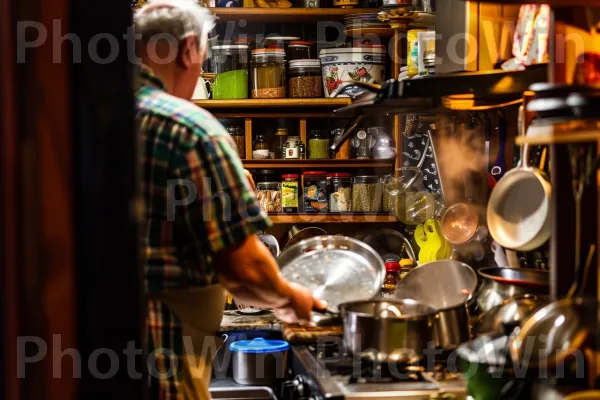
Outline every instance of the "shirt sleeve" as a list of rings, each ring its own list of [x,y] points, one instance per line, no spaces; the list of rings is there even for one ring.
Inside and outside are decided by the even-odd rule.
[[[240,244],[249,236],[272,225],[267,215],[261,208],[254,192],[244,173],[244,168],[235,148],[235,144],[230,136],[223,134],[203,137],[193,149],[185,154],[186,171],[182,175],[186,189],[181,195],[183,199],[195,199],[187,204],[182,202],[181,213],[178,217],[194,243],[201,247],[208,248],[212,254],[230,247]]]

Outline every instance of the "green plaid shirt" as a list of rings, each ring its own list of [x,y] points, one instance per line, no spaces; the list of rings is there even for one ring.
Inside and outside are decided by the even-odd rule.
[[[141,68],[136,97],[136,118],[141,138],[142,184],[146,217],[144,229],[145,269],[146,290],[150,293],[215,283],[217,279],[211,260],[211,255],[243,241],[250,235],[271,225],[267,215],[263,212],[247,179],[233,140],[225,129],[211,114],[189,102],[168,94],[163,83],[146,67]],[[183,345],[180,321],[160,302],[149,300],[147,322],[149,330],[150,352],[156,349],[168,349],[173,352],[168,355],[164,351],[157,355],[156,365],[158,374],[165,374],[182,353]],[[177,373],[171,378],[160,379],[156,388],[156,398],[164,400],[179,399]]]

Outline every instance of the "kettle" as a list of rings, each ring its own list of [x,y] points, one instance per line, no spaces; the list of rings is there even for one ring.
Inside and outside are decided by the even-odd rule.
[[[369,134],[373,136],[375,143],[372,150],[372,158],[374,159],[385,160],[394,158],[396,155],[396,150],[393,138],[389,135],[384,127],[372,127],[367,130]]]

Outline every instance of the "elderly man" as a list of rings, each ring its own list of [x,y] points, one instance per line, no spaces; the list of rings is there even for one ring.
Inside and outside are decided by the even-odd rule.
[[[138,42],[142,66],[136,97],[136,113],[141,139],[142,179],[146,218],[144,230],[145,276],[148,299],[147,321],[151,356],[156,368],[152,373],[154,399],[208,399],[211,355],[207,350],[214,349],[222,342],[214,336],[219,327],[225,302],[223,286],[240,302],[273,309],[282,320],[292,322],[308,319],[312,309],[324,306],[305,289],[290,283],[281,277],[275,260],[255,234],[271,225],[265,213],[261,210],[230,136],[213,116],[189,102],[206,54],[208,32],[215,26],[212,15],[193,0],[161,0],[149,3],[135,14],[135,32],[142,37]]]

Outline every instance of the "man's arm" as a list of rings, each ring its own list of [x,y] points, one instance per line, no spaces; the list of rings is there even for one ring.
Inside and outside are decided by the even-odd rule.
[[[215,255],[215,262],[221,283],[238,301],[259,307],[267,308],[273,308],[278,317],[286,322],[296,322],[300,320],[308,320],[313,309],[323,309],[326,305],[313,298],[311,292],[300,286],[289,282],[281,276],[278,265],[267,248],[256,235],[251,235],[237,247],[220,252]]]

